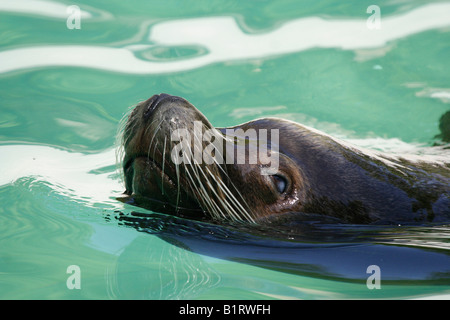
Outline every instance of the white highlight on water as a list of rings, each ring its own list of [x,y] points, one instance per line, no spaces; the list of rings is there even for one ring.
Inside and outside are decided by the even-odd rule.
[[[0,52],[0,74],[23,69],[53,66],[68,66],[93,68],[131,74],[157,74],[184,71],[202,67],[212,63],[263,58],[303,51],[313,48],[336,48],[347,50],[374,49],[386,47],[392,41],[429,30],[444,28],[450,26],[448,15],[450,11],[450,3],[433,3],[397,15],[383,16],[381,30],[369,30],[366,25],[367,17],[363,11],[360,19],[325,19],[317,17],[308,17],[296,19],[286,22],[278,28],[264,33],[244,33],[234,17],[211,17],[165,21],[151,25],[148,44],[142,44],[142,38],[139,44],[130,43],[126,46],[115,47],[77,45],[52,45],[17,48]],[[160,46],[186,46],[186,45],[206,48],[205,53],[197,56],[165,61],[157,61],[142,60],[135,55],[135,51],[145,50]],[[27,12],[17,6],[0,2],[0,11],[16,10],[22,12]],[[33,12],[48,16],[54,14],[52,10],[44,12],[33,10]],[[55,7],[55,14],[60,10]]]

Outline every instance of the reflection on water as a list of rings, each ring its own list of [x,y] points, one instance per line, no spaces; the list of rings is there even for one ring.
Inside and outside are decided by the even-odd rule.
[[[84,278],[84,298],[185,299],[195,297],[206,297],[214,291],[217,297],[229,298],[222,291],[229,287],[247,292],[249,298],[346,298],[345,293],[338,294],[344,284],[337,290],[325,285],[330,291],[309,291],[319,283],[332,279],[356,284],[362,296],[369,293],[365,285],[368,265],[379,265],[383,273],[384,297],[395,294],[395,285],[419,286],[413,295],[421,295],[420,286],[435,284],[450,284],[450,226],[376,226],[301,224],[294,230],[237,225],[220,226],[132,209],[114,200],[120,185],[111,162],[114,154],[109,151],[102,154],[84,155],[38,146],[2,146],[2,155],[9,154],[11,158],[3,157],[1,161],[8,173],[1,182],[4,198],[13,200],[0,215],[11,231],[3,234],[10,251],[2,256],[2,271],[8,273],[10,281],[21,278],[24,286],[35,288],[30,294],[40,296],[42,283],[33,278],[35,270],[44,275],[51,272],[47,264],[52,263],[62,269],[75,262],[90,275]],[[74,293],[55,288],[66,280],[63,274],[49,277],[59,296],[74,297]],[[4,267],[17,260],[11,250],[23,253],[23,267],[12,270]],[[41,261],[40,256],[62,251],[68,254]],[[15,202],[12,192],[22,195],[21,202]],[[22,297],[23,293],[12,290],[12,297]],[[238,274],[230,271],[237,261]],[[15,171],[13,165],[8,165],[8,159],[18,164]],[[97,259],[102,256],[95,267],[91,261]],[[289,275],[298,277],[295,283]],[[308,279],[314,279],[314,285],[310,284]]]
[[[115,150],[111,149],[97,154],[87,155],[61,150],[46,146],[32,145],[1,145],[0,150],[0,162],[4,171],[0,177],[0,186],[5,186],[21,179],[32,177],[34,181],[46,183],[58,193],[87,205],[93,205],[97,203],[104,205],[117,206],[117,201],[113,198],[123,191],[120,182],[115,173]]]
[[[314,17],[303,18],[287,22],[277,29],[264,33],[249,34],[244,32],[233,17],[213,17],[168,21],[154,24],[150,29],[148,44],[130,44],[126,47],[118,48],[101,46],[59,45],[37,46],[0,51],[0,74],[22,69],[53,66],[70,66],[94,68],[132,74],[153,74],[184,71],[199,68],[213,63],[240,60],[259,59],[317,48],[337,48],[345,50],[357,50],[366,57],[374,58],[385,54],[387,50],[380,50],[391,41],[403,38],[424,31],[446,27],[450,25],[447,12],[450,12],[450,3],[435,3],[414,9],[408,12],[383,18],[382,29],[374,31],[367,28],[366,19],[333,20]],[[142,60],[137,57],[149,57],[144,53],[138,54],[143,50],[147,52],[154,47],[162,49],[169,47],[180,48],[180,52],[185,52],[179,59],[168,61],[163,60],[149,61]],[[362,51],[362,49],[375,49],[372,54]],[[183,50],[187,45],[190,50]],[[196,52],[192,57],[191,50]],[[152,49],[155,53],[158,49]],[[156,57],[153,53],[150,57]]]
[[[54,18],[67,19],[67,5],[59,2],[44,0],[17,0],[13,1],[4,1],[0,2],[0,11],[11,12],[15,12],[25,14],[29,14],[42,16]],[[82,19],[88,19],[92,17],[92,14],[82,9],[80,13]]]
[[[367,278],[367,266],[378,265],[383,272],[383,281],[408,282],[450,284],[450,226],[411,227],[405,226],[394,226],[329,225],[310,222],[301,223],[294,227],[282,225],[270,227],[232,224],[225,226],[192,221],[159,214],[147,214],[133,212],[127,215],[121,214],[115,218],[121,223],[133,227],[142,232],[153,234],[170,243],[197,253],[288,273],[340,280],[362,281]]]
[[[386,232],[383,237],[389,240],[392,244],[399,245],[416,247],[431,248],[450,250],[450,226],[435,226],[431,227],[412,227],[404,229],[399,228],[390,232]]]
[[[174,246],[163,244],[157,237],[136,237],[132,242],[128,243],[117,259],[115,263],[108,268],[105,278],[109,298],[118,299],[187,299],[201,295],[211,290],[220,283],[221,277],[202,257],[185,250],[180,250]]]

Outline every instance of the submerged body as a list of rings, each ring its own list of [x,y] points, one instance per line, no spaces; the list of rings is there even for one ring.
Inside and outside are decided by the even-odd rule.
[[[447,163],[414,162],[364,152],[354,147],[348,146],[325,134],[290,121],[272,118],[259,119],[230,128],[214,128],[200,111],[183,98],[160,94],[137,105],[128,118],[123,133],[123,164],[126,189],[125,194],[137,205],[156,211],[200,219],[247,221],[262,224],[275,221],[314,220],[338,223],[373,224],[450,222],[450,169]],[[238,150],[245,150],[249,158],[257,151],[254,146],[261,146],[262,135],[255,136],[248,134],[251,130],[258,132],[277,132],[279,138],[265,140],[266,149],[256,157],[256,162],[241,163]],[[197,161],[192,157],[199,149],[213,156],[213,161]],[[173,134],[181,129],[193,139],[184,139]],[[205,139],[197,135],[211,132],[214,137]],[[276,170],[268,163],[268,159],[276,159]],[[212,141],[222,140],[226,143],[215,144],[211,149]],[[179,146],[191,148],[191,154],[187,157],[186,149]],[[224,161],[217,161],[217,155],[223,156]],[[199,123],[203,124],[201,128],[195,127]]]

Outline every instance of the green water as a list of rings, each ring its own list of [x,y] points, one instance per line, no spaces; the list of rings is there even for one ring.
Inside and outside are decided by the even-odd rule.
[[[215,126],[230,126],[263,116],[278,116],[300,122],[344,139],[377,149],[417,151],[433,144],[441,115],[450,109],[450,1],[378,1],[381,12],[381,29],[369,30],[365,23],[370,15],[365,11],[372,1],[194,1],[76,1],[81,10],[81,29],[69,29],[66,24],[70,2],[0,0],[0,214],[0,299],[262,299],[405,298],[449,296],[450,286],[442,284],[382,284],[381,289],[369,290],[364,281],[338,281],[285,273],[201,255],[174,246],[155,236],[118,224],[114,217],[118,211],[127,213],[133,210],[114,199],[124,189],[115,170],[115,138],[119,121],[129,107],[157,93],[164,92],[184,97],[200,109]],[[67,267],[77,265],[80,271],[81,289],[69,289]],[[448,252],[449,228],[441,230],[441,237],[432,240],[435,247]]]

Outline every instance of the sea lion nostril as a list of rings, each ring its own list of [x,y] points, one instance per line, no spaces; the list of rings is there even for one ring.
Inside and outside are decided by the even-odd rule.
[[[148,118],[153,112],[156,109],[160,102],[166,98],[170,97],[170,95],[162,93],[162,94],[153,96],[149,99],[145,109],[144,114],[143,113],[145,119],[149,119]]]

